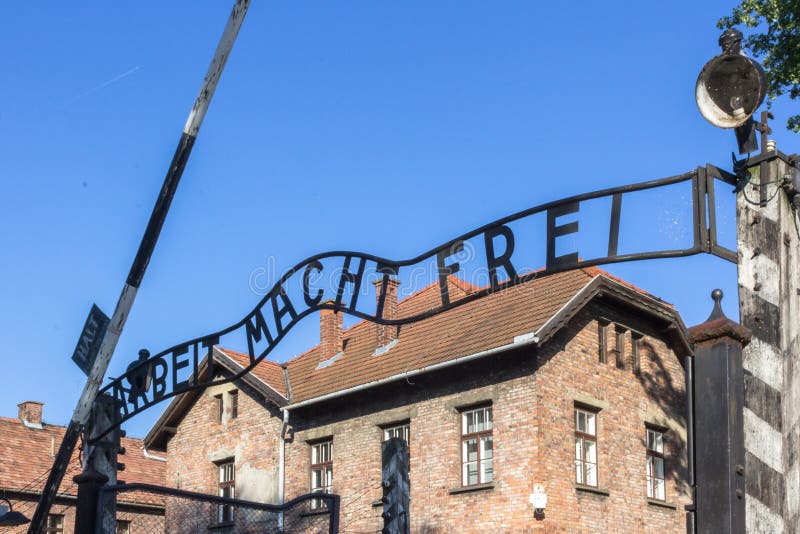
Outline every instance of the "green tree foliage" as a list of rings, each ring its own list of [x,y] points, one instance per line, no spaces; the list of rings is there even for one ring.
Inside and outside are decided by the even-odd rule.
[[[780,96],[788,93],[790,100],[800,99],[800,0],[742,0],[740,4],[734,8],[731,15],[720,19],[717,24],[722,30],[743,24],[746,37],[743,44],[763,65],[767,75],[769,104]],[[800,133],[800,114],[789,117],[786,128],[796,133]]]

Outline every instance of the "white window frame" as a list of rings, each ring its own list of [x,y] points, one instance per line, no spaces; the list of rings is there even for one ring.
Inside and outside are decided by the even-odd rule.
[[[408,445],[410,442],[410,422],[407,421],[402,423],[396,423],[382,428],[383,441],[387,441],[391,438],[398,437],[404,440]]]
[[[328,439],[311,444],[310,457],[310,487],[312,493],[333,493],[333,471],[334,449],[333,438]],[[311,509],[317,509],[322,507],[322,500],[311,500]]]
[[[646,448],[646,480],[647,494],[648,498],[661,501],[666,501],[666,483],[665,466],[664,443],[664,431],[647,425],[646,430],[645,444]]]
[[[494,479],[493,430],[493,406],[489,404],[461,410],[460,417],[461,477],[461,484],[465,487],[491,483]],[[474,451],[470,450],[470,442],[474,442]],[[474,481],[470,480],[474,477]]]
[[[599,418],[599,410],[577,405],[574,408],[575,465],[575,483],[580,485],[598,487],[599,481],[598,434],[597,429]]]
[[[236,499],[236,490],[235,463],[233,459],[230,459],[217,463],[218,479],[218,496],[232,499]],[[217,524],[224,524],[233,523],[235,519],[235,510],[233,506],[229,504],[219,504],[217,508]]]

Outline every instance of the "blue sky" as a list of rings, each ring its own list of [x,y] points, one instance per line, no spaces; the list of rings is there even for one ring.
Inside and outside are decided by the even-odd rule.
[[[341,249],[362,251],[397,259],[411,257],[485,223],[533,205],[588,191],[682,173],[709,162],[728,169],[734,133],[713,128],[697,112],[692,91],[702,64],[718,53],[716,20],[729,12],[734,2],[541,2],[264,2],[253,3],[204,124],[108,375],[117,377],[143,346],[154,352],[236,322],[260,300],[259,285],[313,253]],[[66,424],[86,378],[69,359],[92,301],[111,314],[188,113],[233,3],[224,1],[99,3],[6,5],[0,18],[0,71],[0,178],[4,203],[0,215],[0,333],[4,342],[0,414],[14,416],[18,402],[29,399],[44,401],[47,422]],[[711,309],[710,290],[722,287],[728,316],[737,317],[735,266],[710,255],[609,266],[608,270],[677,305],[688,326],[703,321]],[[654,226],[623,220],[623,229],[642,241],[678,242],[687,232],[685,194],[648,198],[631,213],[657,213]],[[317,343],[317,321],[308,318],[277,350],[276,359],[284,360]],[[780,101],[775,107],[774,137],[784,153],[796,152],[797,138],[782,128],[790,105]],[[732,195],[721,187],[721,232],[730,247],[735,236]],[[143,436],[160,411],[155,408],[128,423],[130,435]]]

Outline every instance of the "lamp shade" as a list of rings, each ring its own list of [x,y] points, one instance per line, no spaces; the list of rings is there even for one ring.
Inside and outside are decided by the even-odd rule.
[[[766,77],[760,64],[744,55],[724,53],[713,58],[703,67],[696,83],[695,96],[698,107],[703,117],[715,126],[723,128],[735,128],[745,124],[764,100],[767,88]]]
[[[9,504],[6,512],[0,514],[0,527],[9,526],[17,526],[29,523],[30,521],[24,514],[14,511],[10,501],[4,498],[0,500],[4,501]],[[1,510],[6,507],[2,507]]]

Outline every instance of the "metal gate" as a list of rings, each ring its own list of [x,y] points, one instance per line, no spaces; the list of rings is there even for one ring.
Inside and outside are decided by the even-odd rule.
[[[99,494],[97,526],[96,534],[105,534],[121,532],[134,532],[138,534],[191,534],[212,532],[222,534],[234,533],[317,534],[338,534],[340,499],[339,495],[316,493],[302,495],[282,505],[266,504],[144,484],[133,483],[112,485],[102,487]],[[144,503],[151,511],[143,512],[140,506],[136,512],[125,512],[124,502]]]

